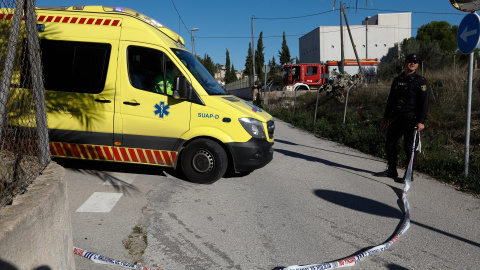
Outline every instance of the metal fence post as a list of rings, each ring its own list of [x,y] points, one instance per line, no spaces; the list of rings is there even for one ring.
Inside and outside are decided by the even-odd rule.
[[[27,38],[31,71],[31,76],[33,87],[33,91],[35,103],[35,111],[39,142],[39,161],[42,166],[46,166],[50,161],[49,142],[47,121],[43,78],[40,53],[39,41],[37,29],[37,23],[33,0],[27,0],[25,7],[25,11]]]
[[[3,133],[6,123],[5,124],[6,116],[6,111],[10,88],[13,72],[17,46],[23,13],[24,12],[14,12],[8,44],[4,67],[0,84],[0,142],[2,139]],[[24,6],[24,0],[17,0],[15,10],[19,10],[22,11]]]

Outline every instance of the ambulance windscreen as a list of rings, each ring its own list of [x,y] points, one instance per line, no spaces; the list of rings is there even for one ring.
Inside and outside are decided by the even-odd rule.
[[[205,67],[199,62],[197,58],[187,51],[178,49],[172,48],[173,51],[183,64],[193,75],[206,91],[210,95],[228,95],[224,90],[217,82]]]

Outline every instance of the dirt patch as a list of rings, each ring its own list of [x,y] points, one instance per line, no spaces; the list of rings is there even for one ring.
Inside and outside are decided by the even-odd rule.
[[[147,232],[143,230],[143,225],[138,225],[133,228],[132,233],[124,240],[122,242],[124,246],[129,252],[132,257],[133,264],[138,265],[144,265],[143,255],[148,243],[147,238]]]

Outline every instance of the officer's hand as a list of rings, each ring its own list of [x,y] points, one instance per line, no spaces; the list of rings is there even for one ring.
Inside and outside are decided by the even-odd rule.
[[[420,123],[419,122],[416,126],[418,132],[422,131],[424,128],[425,127],[424,124]]]

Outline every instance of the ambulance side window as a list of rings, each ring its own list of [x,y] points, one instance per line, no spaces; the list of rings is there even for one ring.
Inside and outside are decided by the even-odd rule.
[[[42,40],[40,45],[42,53],[43,72],[45,81],[45,88],[48,90],[71,92],[89,93],[96,94],[102,92],[104,88],[107,74],[111,50],[111,45],[103,43],[77,42],[48,40]]]
[[[161,94],[173,95],[173,88],[174,78],[180,75],[180,72],[171,60],[162,52],[154,49],[136,46],[129,46],[127,50],[129,80],[132,86],[138,89]]]

